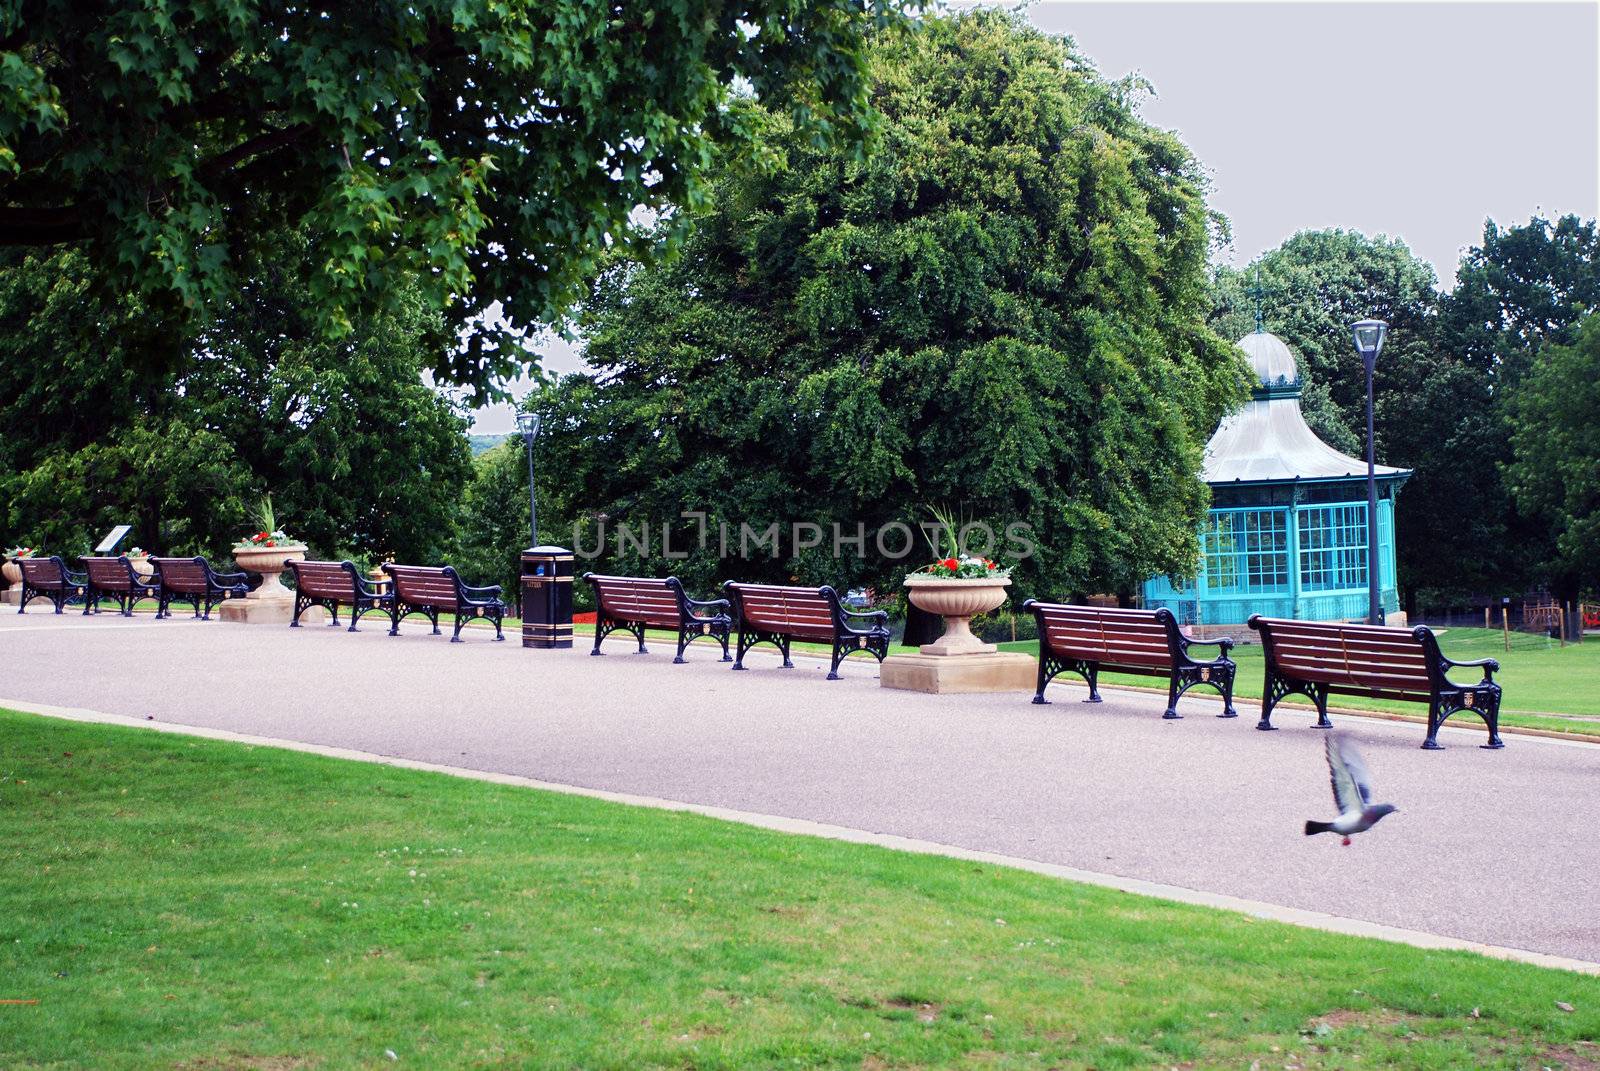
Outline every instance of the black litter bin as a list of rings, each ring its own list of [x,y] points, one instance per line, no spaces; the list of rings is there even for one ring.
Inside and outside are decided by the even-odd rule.
[[[534,648],[571,648],[573,641],[572,618],[572,590],[574,559],[572,551],[554,546],[539,546],[521,553],[521,606],[523,646]]]

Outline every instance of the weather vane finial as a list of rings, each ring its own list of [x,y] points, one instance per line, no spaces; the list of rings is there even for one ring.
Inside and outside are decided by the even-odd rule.
[[[1264,333],[1264,319],[1262,301],[1263,291],[1261,286],[1259,264],[1254,270],[1254,281],[1247,291],[1254,300],[1255,328],[1255,333]]]

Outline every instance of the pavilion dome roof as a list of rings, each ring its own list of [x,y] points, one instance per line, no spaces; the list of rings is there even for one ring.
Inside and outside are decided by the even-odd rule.
[[[1281,339],[1262,330],[1245,336],[1237,343],[1247,356],[1260,384],[1244,408],[1226,417],[1206,445],[1203,478],[1211,484],[1325,480],[1366,477],[1366,460],[1344,454],[1318,438],[1306,422],[1301,409],[1298,368],[1294,353]],[[1375,472],[1380,479],[1402,479],[1410,475],[1410,470],[1378,464]]]
[[[1236,343],[1245,353],[1258,379],[1263,386],[1271,386],[1298,383],[1300,378],[1295,356],[1288,346],[1278,337],[1266,331],[1256,331],[1244,336]]]

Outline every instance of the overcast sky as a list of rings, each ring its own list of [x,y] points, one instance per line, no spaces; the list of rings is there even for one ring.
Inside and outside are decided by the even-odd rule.
[[[1221,259],[1242,265],[1299,230],[1338,227],[1402,238],[1450,286],[1459,254],[1481,238],[1484,221],[1524,222],[1535,212],[1595,217],[1600,203],[1600,5],[1592,0],[1556,3],[1077,2],[1034,3],[1028,18],[1045,31],[1068,34],[1107,78],[1138,72],[1155,87],[1141,112],[1150,123],[1177,131],[1213,178],[1212,205],[1230,219],[1234,243]],[[498,434],[512,429],[511,407],[498,405],[478,412],[475,431]],[[541,346],[547,368],[567,372],[582,367],[576,352],[559,342]]]

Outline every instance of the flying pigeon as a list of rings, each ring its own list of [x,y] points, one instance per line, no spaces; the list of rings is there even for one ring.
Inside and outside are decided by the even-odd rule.
[[[1330,733],[1326,739],[1326,755],[1331,777],[1333,795],[1340,814],[1333,822],[1306,821],[1304,830],[1307,836],[1330,831],[1341,834],[1344,847],[1350,845],[1352,835],[1369,829],[1386,815],[1397,810],[1392,804],[1371,804],[1371,780],[1369,772],[1354,744],[1340,735]]]

